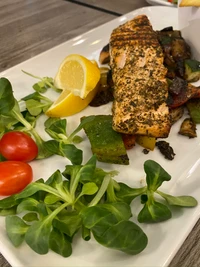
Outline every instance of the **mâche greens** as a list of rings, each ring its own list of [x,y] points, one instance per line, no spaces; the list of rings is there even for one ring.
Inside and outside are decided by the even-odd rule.
[[[46,254],[50,249],[65,257],[71,256],[73,245],[73,240],[76,234],[81,231],[83,239],[87,241],[93,236],[98,243],[106,247],[118,250],[133,255],[137,254],[144,250],[148,242],[147,236],[137,224],[131,220],[132,214],[131,209],[135,204],[131,205],[132,201],[137,197],[141,197],[141,202],[142,208],[138,215],[138,221],[141,223],[154,223],[166,220],[171,218],[172,214],[170,210],[171,205],[182,207],[193,207],[197,205],[197,201],[192,196],[182,196],[176,197],[162,192],[158,189],[164,181],[168,181],[172,178],[159,164],[152,160],[147,160],[144,164],[144,169],[146,173],[146,186],[141,188],[132,188],[123,183],[119,183],[112,178],[118,173],[115,171],[107,172],[101,169],[96,166],[96,157],[94,154],[85,165],[81,165],[82,157],[79,164],[66,165],[64,171],[57,170],[45,181],[42,179],[28,185],[21,193],[13,195],[0,201],[0,215],[6,216],[6,230],[9,238],[15,247],[19,246],[24,241],[36,252],[40,254]],[[157,193],[166,200],[166,204],[156,201],[155,195]]]

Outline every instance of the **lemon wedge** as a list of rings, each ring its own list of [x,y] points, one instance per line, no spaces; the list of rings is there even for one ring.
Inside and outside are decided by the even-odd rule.
[[[76,96],[71,92],[67,90],[63,90],[59,97],[46,112],[46,115],[50,117],[65,117],[73,115],[81,111],[87,107],[96,94],[98,90],[98,86],[90,92],[85,99],[82,99],[78,96]]]
[[[71,54],[66,57],[61,64],[56,75],[54,82],[55,86],[64,90],[67,90],[71,92],[76,96],[78,96],[83,99],[85,99],[90,92],[95,88],[100,79],[100,70],[98,66],[98,65],[81,55],[77,54]]]
[[[64,117],[73,115],[81,111],[87,107],[97,93],[101,73],[96,61],[91,61],[84,57],[80,55],[76,54],[71,54],[64,59],[59,68],[54,81],[54,85],[58,88],[64,89],[60,95],[50,108],[46,111],[46,115],[50,117]]]

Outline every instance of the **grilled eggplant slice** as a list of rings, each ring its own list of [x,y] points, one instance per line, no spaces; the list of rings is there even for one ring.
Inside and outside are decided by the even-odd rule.
[[[193,138],[197,137],[196,129],[196,125],[191,118],[187,118],[182,122],[179,132],[179,134],[186,136],[190,137],[188,138]]]
[[[101,73],[100,81],[99,82],[98,91],[94,98],[93,99],[90,103],[89,105],[95,107],[97,107],[108,103],[111,101],[113,101],[113,89],[110,83],[109,77],[110,69],[105,67],[101,67],[100,69]]]
[[[160,31],[163,32],[170,32],[168,31],[172,32],[173,30],[173,26],[169,26],[164,28]]]
[[[107,45],[105,45],[101,51],[99,56],[99,60],[100,64],[106,64],[110,62],[109,46],[109,45],[108,43]]]
[[[190,59],[191,57],[191,53],[190,48],[186,41],[182,38],[181,32],[177,30],[171,30],[170,27],[168,31],[167,28],[161,31],[157,31],[158,39],[163,50],[164,56],[164,64],[167,68],[168,69],[167,76],[168,78],[172,79],[177,76],[183,78],[184,78],[185,72],[184,60],[186,59]]]
[[[183,116],[184,112],[184,107],[183,105],[176,108],[172,109],[170,109],[170,111],[171,121],[172,125],[176,122]]]
[[[168,80],[169,84],[168,82],[169,86],[169,93],[173,95],[179,95],[182,91],[183,90],[187,87],[187,81],[184,80],[178,77],[175,77],[174,79],[169,82],[169,78]]]

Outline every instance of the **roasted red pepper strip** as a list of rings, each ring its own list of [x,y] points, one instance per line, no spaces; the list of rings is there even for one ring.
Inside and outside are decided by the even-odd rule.
[[[126,149],[127,150],[133,148],[135,145],[136,140],[136,136],[135,135],[127,134],[122,134],[122,139],[124,143],[124,145]]]
[[[175,108],[180,106],[186,103],[189,99],[194,98],[200,98],[200,87],[196,87],[190,84],[187,84],[189,85],[181,90],[180,94],[176,95],[170,95],[168,99],[167,104],[169,107],[170,108]]]

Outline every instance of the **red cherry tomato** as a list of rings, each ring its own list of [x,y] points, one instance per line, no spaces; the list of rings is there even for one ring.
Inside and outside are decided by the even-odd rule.
[[[14,160],[27,162],[32,160],[37,157],[38,153],[38,148],[34,140],[27,134],[22,132],[16,131],[12,131],[4,134],[0,141],[0,152],[5,159],[10,160]]]
[[[0,162],[0,195],[5,196],[15,194],[21,191],[32,181],[33,177],[33,172],[31,166],[27,163],[19,161],[3,161],[5,162]]]

